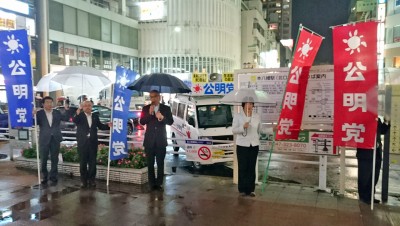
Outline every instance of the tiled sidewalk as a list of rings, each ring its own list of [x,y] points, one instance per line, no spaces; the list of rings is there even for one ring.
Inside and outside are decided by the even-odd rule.
[[[262,193],[258,185],[256,192],[257,197],[239,197],[236,187],[232,182],[231,178],[204,176],[182,175],[174,174],[166,177],[165,192],[149,192],[145,186],[132,185],[113,183],[107,188],[104,181],[98,181],[98,187],[93,190],[79,190],[79,178],[62,177],[57,186],[47,188],[42,190],[37,187],[37,174],[33,171],[16,170],[12,161],[0,161],[0,209],[6,217],[0,221],[0,225],[186,225],[293,225],[400,225],[400,207],[378,204],[372,212],[368,205],[360,204],[357,200],[322,192],[317,192],[312,188],[296,185],[276,183],[267,185],[266,190]]]

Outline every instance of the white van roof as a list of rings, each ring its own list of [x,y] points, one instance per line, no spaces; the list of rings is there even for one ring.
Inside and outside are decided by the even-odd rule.
[[[198,96],[194,96],[182,94],[178,94],[175,98],[181,101],[195,102],[197,106],[198,105],[207,105],[220,104],[220,100],[222,99],[223,95],[210,95]]]

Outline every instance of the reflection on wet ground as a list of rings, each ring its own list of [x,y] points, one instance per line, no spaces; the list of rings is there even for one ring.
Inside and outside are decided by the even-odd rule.
[[[400,212],[398,207],[388,208],[384,205],[376,206],[376,210],[372,212],[360,204],[354,199],[350,199],[323,192],[315,192],[315,188],[279,183],[269,183],[264,194],[260,190],[260,185],[256,189],[257,197],[242,197],[238,195],[237,186],[233,184],[230,176],[224,177],[233,171],[224,165],[211,165],[195,173],[187,172],[193,170],[190,166],[183,166],[178,168],[178,174],[170,174],[165,177],[165,191],[149,191],[147,185],[137,185],[112,182],[108,187],[105,181],[97,181],[97,189],[79,189],[79,178],[72,179],[67,176],[62,176],[56,186],[43,187],[39,186],[14,186],[8,188],[9,193],[0,192],[0,225],[121,225],[272,225],[395,225]],[[25,172],[21,176],[35,178],[35,172]],[[214,174],[215,171],[223,171],[222,176],[208,176],[203,174]],[[22,185],[23,181],[19,180],[21,175],[14,178]],[[14,173],[22,172],[14,169]],[[14,203],[9,205],[4,203]]]
[[[71,180],[67,178],[62,178],[58,185],[54,187],[35,185],[31,187],[24,187],[14,191],[11,193],[28,194],[32,196],[38,193],[41,195],[13,205],[7,208],[0,209],[0,225],[12,222],[21,221],[40,221],[56,215],[62,214],[65,208],[68,208],[68,204],[75,200],[81,205],[85,206],[85,211],[97,211],[91,207],[93,206],[102,205],[108,206],[103,196],[114,196],[113,202],[116,202],[123,205],[130,202],[125,198],[136,199],[138,194],[149,191],[146,185],[130,185],[119,183],[113,183],[112,187],[107,187],[104,181],[99,182],[96,190],[89,189],[81,190],[78,185],[79,183],[78,179]],[[162,200],[161,196],[158,200]],[[66,184],[69,186],[64,187]]]
[[[186,171],[191,174],[196,175],[207,175],[211,176],[228,177],[233,177],[233,170],[225,165],[223,164],[214,164],[210,165],[202,165],[200,169],[198,169],[192,165],[180,167],[180,169],[182,169]]]
[[[43,194],[38,197],[33,198],[26,201],[15,204],[6,209],[0,210],[0,224],[10,222],[14,222],[20,220],[28,220],[39,221],[45,219],[61,212],[54,203],[61,197],[76,191],[79,189],[71,187],[66,187],[61,190],[48,193],[48,191],[42,190]],[[26,188],[14,191],[13,193],[26,193],[35,188],[24,187]],[[46,204],[51,203],[50,206]],[[38,187],[36,185],[36,190]]]

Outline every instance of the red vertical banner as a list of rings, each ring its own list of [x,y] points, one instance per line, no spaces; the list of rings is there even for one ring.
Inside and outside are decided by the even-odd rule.
[[[314,33],[308,31],[303,28],[300,32],[293,59],[283,100],[282,109],[278,123],[278,131],[275,138],[277,140],[299,139],[298,138],[302,121],[306,91],[308,80],[309,72],[322,41],[323,37]]]
[[[377,88],[378,78],[377,55],[377,28],[378,22],[374,21],[368,22],[361,22],[333,28],[334,66],[334,72],[335,76],[334,83],[334,97],[335,101],[334,110],[334,146],[352,147],[359,148],[373,148],[377,129],[377,109],[378,105]]]

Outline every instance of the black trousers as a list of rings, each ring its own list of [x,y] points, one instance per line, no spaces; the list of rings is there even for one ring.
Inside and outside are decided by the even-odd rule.
[[[255,190],[256,169],[255,168],[258,154],[259,150],[259,146],[255,146],[245,147],[237,145],[238,172],[238,189],[240,193],[244,193],[249,194]]]
[[[43,181],[47,181],[48,179],[49,174],[47,168],[47,163],[49,155],[50,154],[51,165],[50,176],[50,180],[53,181],[57,181],[58,179],[58,163],[59,159],[58,159],[60,148],[60,142],[57,142],[52,136],[50,141],[48,145],[40,145],[40,150],[41,166],[41,170],[43,177]]]
[[[86,183],[89,181],[94,181],[96,176],[96,171],[97,149],[97,142],[90,141],[90,139],[87,139],[84,143],[83,145],[79,145],[78,149],[80,161],[80,169],[81,179],[82,183]]]
[[[166,149],[165,147],[161,148],[157,148],[155,147],[153,148],[145,148],[147,162],[148,168],[148,176],[149,186],[152,187],[156,185],[159,186],[163,185],[164,171],[164,162],[166,154]],[[157,164],[157,177],[155,177],[155,173],[154,166],[155,160]]]
[[[373,161],[373,153],[374,153],[372,149],[362,149],[358,148],[356,154],[358,162],[358,187],[359,199],[365,202],[369,203],[371,200],[372,179],[372,175],[373,167],[372,165]],[[382,150],[379,146],[376,151],[375,175],[374,182],[374,191],[376,185],[378,181],[381,168],[382,160]]]

